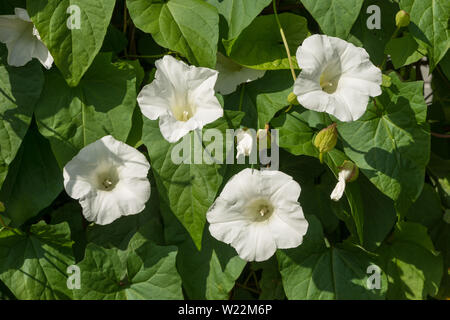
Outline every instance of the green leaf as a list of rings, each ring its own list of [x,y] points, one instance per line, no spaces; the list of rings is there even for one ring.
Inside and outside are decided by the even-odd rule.
[[[109,25],[115,4],[115,0],[99,0],[94,2],[90,2],[83,0],[27,0],[27,10],[43,41],[54,58],[55,63],[70,86],[77,86],[79,82],[89,67],[100,50]],[[66,12],[70,6],[78,6],[81,15],[79,28],[68,28],[67,24],[69,19],[76,16],[76,13],[70,14]]]
[[[261,276],[261,280],[259,281],[259,285],[261,289],[261,293],[259,297],[260,300],[285,300],[286,296],[284,292],[281,275],[278,269],[278,263],[275,255],[273,257],[266,261],[258,263],[253,263],[251,268],[257,270],[262,269]]]
[[[244,66],[256,69],[271,70],[286,69],[290,69],[289,60],[281,36],[279,28],[274,15],[258,16],[240,35],[233,43],[231,50],[229,47],[228,54],[231,59]],[[279,15],[280,22],[283,28],[292,56],[292,62],[295,68],[298,68],[297,62],[295,58],[295,53],[298,47],[309,34],[307,26],[307,20],[303,17],[290,13],[283,13]]]
[[[172,246],[159,246],[149,241],[143,240],[139,235],[131,240],[126,252],[116,248],[106,249],[91,243],[87,247],[84,260],[78,264],[81,271],[81,289],[74,292],[75,299],[92,300],[159,300],[182,299],[181,280],[177,272],[175,264],[177,250]]]
[[[366,112],[359,120],[347,123],[338,123],[338,131],[344,143],[344,151],[377,188],[389,197],[397,202],[397,209],[404,213],[411,203],[415,201],[420,194],[424,183],[425,167],[429,160],[430,144],[430,136],[428,126],[425,122],[427,108],[423,96],[423,81],[402,83],[395,73],[391,73],[392,83],[391,87],[384,89],[382,95],[376,98],[376,105],[371,101]]]
[[[207,2],[215,6],[218,10],[219,14],[223,16],[227,22],[228,28],[227,39],[233,39],[237,38],[244,29],[249,26],[251,22],[255,19],[262,10],[272,2],[271,0],[258,0],[246,1],[224,0],[207,0]]]
[[[80,205],[77,201],[73,200],[74,201],[67,202],[63,205],[51,211],[51,225],[67,222],[69,224],[71,237],[73,244],[72,248],[74,253],[75,261],[78,262],[82,260],[84,256],[84,253],[87,242],[86,240],[85,221],[82,214],[82,210]]]
[[[225,97],[225,103],[226,107],[235,110],[243,110],[246,114],[241,124],[251,128],[265,128],[265,124],[270,122],[276,113],[288,105],[287,97],[292,91],[293,81],[291,73],[286,70],[281,70],[277,71],[268,71],[261,79],[242,85],[240,90]]]
[[[291,176],[300,184],[301,188],[300,198],[298,200],[305,215],[314,215],[319,219],[327,233],[332,233],[338,226],[339,222],[337,218],[333,213],[333,203],[329,197],[337,181],[333,175],[329,173],[323,165],[315,158],[307,156],[294,156],[285,151],[280,150],[280,166],[279,170]]]
[[[358,18],[352,28],[349,36],[347,40],[353,43],[357,46],[363,47],[368,53],[372,62],[376,65],[380,65],[384,58],[384,51],[386,45],[394,33],[396,28],[395,23],[395,16],[399,9],[398,4],[390,0],[365,0],[359,14]],[[379,18],[380,29],[374,28],[369,30],[368,23],[376,23]],[[377,11],[371,11],[367,12],[368,7],[373,5],[377,5],[380,9],[379,16]]]
[[[432,228],[434,226],[438,224],[442,221],[443,212],[438,194],[436,192],[431,185],[425,184],[421,194],[414,204],[412,205],[410,209],[406,215],[406,218],[408,221],[420,223],[428,228]]]
[[[360,299],[383,299],[387,289],[386,276],[381,272],[380,289],[368,289],[367,283],[371,274],[367,271],[370,265],[376,265],[373,257],[361,249],[346,246],[326,247],[321,226],[316,217],[309,217],[309,226],[307,234],[302,244],[298,248],[276,251],[284,288],[288,299]]]
[[[230,246],[218,241],[210,236],[208,229],[205,229],[203,238],[201,251],[198,251],[191,239],[187,238],[184,242],[178,245],[179,251],[177,259],[177,267],[183,282],[183,286],[189,299],[193,299],[224,300],[229,299],[229,295],[246,264],[244,260],[240,259],[235,250]]]
[[[143,141],[148,149],[154,175],[160,195],[162,201],[166,203],[172,211],[189,233],[197,247],[200,248],[203,231],[206,220],[206,212],[214,201],[222,181],[221,165],[215,164],[174,164],[171,157],[172,151],[174,147],[184,140],[180,140],[177,144],[170,144],[161,135],[157,121],[152,121],[144,118]],[[216,128],[224,132],[226,128],[237,128],[243,116],[242,112],[225,111],[224,118],[221,118],[204,128]],[[198,132],[191,132],[188,137],[191,145],[188,149],[189,152],[194,146],[194,139],[198,139]],[[203,147],[201,151],[203,154]]]
[[[73,295],[67,287],[67,267],[74,264],[74,260],[71,245],[69,226],[65,223],[54,225],[46,225],[44,221],[32,226],[29,232],[23,233],[17,230],[8,230],[0,232],[0,279],[11,291],[18,299],[25,300],[68,299]]]
[[[448,25],[448,21],[450,17],[450,3],[445,0],[400,0],[400,9],[404,10],[409,13],[411,21],[409,29],[417,41],[428,49],[428,55],[430,62],[430,70],[433,70],[446,53],[450,45],[450,41]]]
[[[313,141],[314,131],[310,127],[305,119],[305,117],[311,112],[307,111],[300,113],[291,110],[289,113],[281,113],[280,116],[271,121],[272,126],[279,131],[279,146],[287,150],[294,155],[303,155],[318,156],[319,154],[318,149],[314,146]]]
[[[440,193],[443,204],[450,208],[450,160],[446,160],[441,158],[435,154],[431,153],[430,161],[428,165],[428,169],[430,170],[431,175],[436,182],[438,186],[439,193]]]
[[[61,167],[62,167],[85,146],[109,134],[122,141],[126,141],[131,128],[133,111],[136,105],[136,75],[132,66],[123,62],[110,63],[110,54],[101,54],[96,59],[78,86],[73,88],[69,87],[63,80],[61,75],[56,69],[47,73],[43,93],[37,105],[35,114],[40,132],[49,139],[53,151]]]
[[[15,158],[24,137],[30,124],[35,105],[41,93],[44,81],[44,79],[39,62],[34,61],[21,68],[11,67],[7,64],[7,56],[8,52],[5,45],[0,44],[0,186],[1,188],[8,171],[8,167]]]
[[[145,32],[150,33],[159,45],[181,53],[193,64],[211,68],[215,67],[216,62],[217,46],[219,34],[219,16],[216,8],[202,0],[170,0],[163,2],[159,1],[137,0],[127,0],[127,5],[131,17],[136,26]]]
[[[345,39],[349,33],[359,14],[364,0],[323,0],[319,1],[315,0],[301,0],[302,3],[318,23],[324,33],[330,36],[336,36]]]
[[[397,69],[403,66],[411,64],[420,60],[423,56],[423,54],[419,52],[419,46],[418,44],[411,35],[409,35],[399,38],[391,39],[386,46],[385,53],[390,55],[394,66]]]
[[[5,205],[7,209],[6,213],[12,222],[12,226],[20,226],[29,219],[35,216],[43,209],[50,205],[53,201],[63,189],[63,178],[62,173],[54,156],[51,150],[49,142],[40,135],[34,124],[29,130],[17,155],[10,167],[9,173],[0,192],[0,199]]]
[[[389,285],[388,288],[387,298],[392,299],[424,299],[429,295],[436,295],[442,277],[443,267],[443,262],[442,257],[435,252],[432,242],[427,233],[427,229],[419,224],[415,223],[401,222],[397,225],[392,239],[380,248],[379,252],[385,263],[385,270],[388,276]]]

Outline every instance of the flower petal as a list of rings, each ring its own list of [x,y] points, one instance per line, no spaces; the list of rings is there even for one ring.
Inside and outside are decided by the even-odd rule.
[[[0,42],[5,43],[9,43],[14,41],[20,37],[25,30],[29,25],[29,24],[16,18],[16,16],[12,15],[4,15],[0,17]]]
[[[50,69],[51,68],[54,61],[54,59],[45,45],[42,41],[36,39],[35,42],[35,48],[34,52],[33,57],[37,58],[46,69]]]
[[[32,25],[31,27],[26,29],[20,36],[20,37],[11,42],[7,43],[8,51],[8,64],[12,66],[19,67],[26,65],[30,61],[32,60],[32,56],[34,52],[35,39],[31,32]]]
[[[160,117],[159,124],[160,130],[162,135],[167,141],[171,143],[175,143],[191,131],[196,130],[194,129],[200,128],[199,124],[195,121],[194,117],[185,122],[181,121],[177,121],[174,117],[168,115]]]
[[[336,201],[337,201],[342,198],[343,194],[344,193],[346,184],[345,179],[344,179],[341,177],[340,177],[338,182],[332,192],[330,196],[331,200]]]
[[[15,8],[15,15],[20,19],[26,22],[31,22],[30,16],[29,15],[27,11],[27,10],[20,8]]]
[[[229,94],[235,91],[238,85],[242,83],[247,83],[260,78],[263,77],[266,71],[247,68],[240,65],[236,63],[232,60],[218,52],[217,56],[217,60],[216,69],[219,73],[217,81],[215,85],[215,90],[223,95]]]

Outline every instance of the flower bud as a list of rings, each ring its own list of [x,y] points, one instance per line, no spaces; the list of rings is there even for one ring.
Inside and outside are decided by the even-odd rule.
[[[268,129],[269,128],[265,129],[259,129],[257,132],[257,136],[259,144],[259,150],[268,149],[272,148],[271,147],[271,135]]]
[[[314,144],[317,149],[319,150],[320,154],[320,160],[322,163],[323,159],[323,154],[332,150],[336,146],[337,140],[338,135],[336,127],[336,123],[333,123],[333,124],[321,130],[316,136],[314,140]]]
[[[352,182],[356,180],[358,178],[359,174],[359,169],[352,161],[346,160],[345,160],[342,165],[342,166],[339,167],[340,171],[344,172],[345,173],[344,177],[346,182]]]
[[[406,11],[402,10],[400,10],[396,15],[395,19],[396,21],[396,26],[399,28],[408,26],[410,22],[410,16]]]
[[[288,95],[288,96],[287,100],[290,106],[291,105],[299,105],[299,103],[296,95],[292,92]]]
[[[237,145],[237,153],[236,158],[237,158],[241,155],[245,156],[249,156],[251,154],[253,146],[254,140],[253,142],[253,137],[251,133],[247,128],[242,128],[244,129],[238,129],[236,133]]]
[[[337,169],[339,169],[338,178],[338,182],[332,192],[330,196],[331,200],[335,201],[339,201],[342,197],[345,191],[346,183],[355,181],[359,174],[359,168],[351,161],[345,160],[342,165]]]

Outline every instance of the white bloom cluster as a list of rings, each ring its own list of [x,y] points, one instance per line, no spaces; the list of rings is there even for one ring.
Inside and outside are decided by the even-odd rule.
[[[248,261],[261,261],[269,259],[277,249],[294,248],[301,244],[309,226],[298,199],[302,188],[293,178],[279,171],[245,169],[230,179],[207,213],[210,234],[217,239],[233,246],[241,258]],[[144,87],[138,96],[137,100],[143,115],[152,120],[159,120],[159,126],[162,136],[170,143],[176,142],[193,130],[200,129],[223,116],[224,111],[216,96],[215,91],[225,94],[233,93],[239,85],[262,77],[266,71],[247,69],[219,53],[216,70],[188,65],[168,55],[157,61],[154,81]],[[150,165],[145,156],[137,150],[110,136],[105,136],[83,148],[64,168],[63,172],[65,189],[68,195],[80,202],[85,218],[89,221],[102,225],[108,224],[122,216],[132,215],[143,211],[150,196],[150,183],[147,177]],[[367,52],[341,39],[320,35],[314,35],[304,40],[297,52],[298,64],[302,70],[294,85],[294,92],[300,104],[309,109],[330,114],[342,121],[354,121],[361,117],[366,110],[369,98],[380,95],[381,71],[370,62]],[[53,58],[41,39],[26,10],[17,8],[14,15],[0,16],[0,41],[7,44],[8,52],[8,63],[13,66],[23,66],[35,57],[48,69],[52,66]],[[330,198],[336,201],[342,197],[347,182],[354,178],[356,168],[352,165],[342,167],[338,175],[338,182]],[[237,134],[237,156],[249,156],[255,143],[254,138],[246,129],[238,129]]]

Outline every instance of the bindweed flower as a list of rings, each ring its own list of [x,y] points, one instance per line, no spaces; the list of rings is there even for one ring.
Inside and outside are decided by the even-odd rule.
[[[331,194],[330,197],[333,201],[337,201],[341,199],[345,190],[346,184],[347,182],[351,182],[357,179],[359,173],[359,169],[353,162],[346,160],[340,168],[338,176],[338,182]]]
[[[84,217],[89,221],[102,225],[106,225],[123,216],[137,214],[143,210],[150,196],[150,184],[147,178],[147,174],[150,166],[144,155],[137,150],[115,139],[111,136],[106,136],[83,148],[64,168],[64,184],[67,194],[74,199],[78,199],[82,207]]]
[[[0,42],[5,43],[8,50],[8,56],[7,61],[10,66],[20,67],[25,65],[34,58],[37,58],[46,69],[50,69],[53,63],[53,58],[44,43],[42,42],[38,31],[32,22],[26,10],[19,8],[15,8],[15,15],[4,15],[0,16]]]
[[[269,259],[277,249],[294,248],[301,244],[308,228],[308,223],[304,216],[302,208],[298,201],[301,189],[299,184],[288,175],[278,171],[245,169],[231,178],[207,214],[207,219],[210,224],[209,231],[213,237],[234,247],[241,258],[247,261],[263,261]]]
[[[243,129],[239,129],[236,131],[237,147],[237,153],[236,158],[237,158],[241,155],[246,156],[250,156],[251,152],[252,152],[254,140],[255,136],[252,136],[251,131],[245,128]]]
[[[345,122],[357,120],[365,113],[370,96],[374,97],[381,94],[382,75],[381,70],[372,64],[365,49],[356,47],[352,44],[338,38],[317,34],[306,38],[297,51],[297,61],[302,70],[294,85],[294,92],[300,104],[306,108],[315,111],[328,113]]]
[[[168,55],[156,62],[156,69],[155,80],[150,84],[145,86],[140,93],[137,99],[143,115],[152,120],[159,119],[159,125],[162,136],[170,143],[174,143],[191,131],[198,129],[202,129],[204,125],[208,124],[223,116],[223,110],[218,100],[215,95],[214,88],[217,78],[218,73],[214,70],[200,67],[190,66]]]
[[[266,70],[259,70],[247,68],[236,63],[232,60],[220,53],[217,53],[217,59],[216,68],[219,73],[217,82],[215,87],[216,91],[224,95],[230,94],[236,90],[237,86],[243,83],[247,83],[260,78],[264,76]]]

